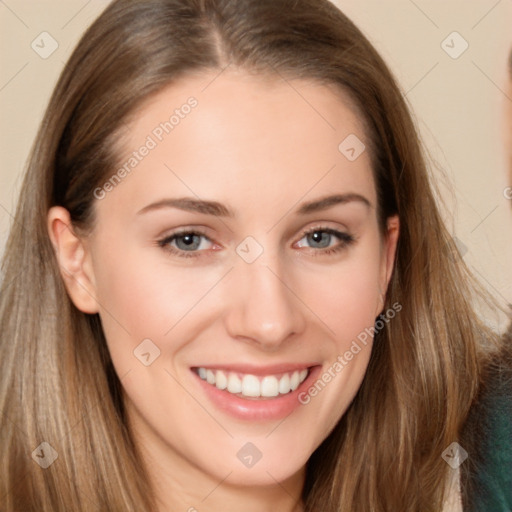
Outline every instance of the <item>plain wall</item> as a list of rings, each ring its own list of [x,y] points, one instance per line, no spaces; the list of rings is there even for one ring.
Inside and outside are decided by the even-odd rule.
[[[413,110],[424,143],[433,161],[433,168],[446,204],[445,217],[450,230],[457,239],[465,260],[480,279],[504,303],[512,302],[512,201],[505,198],[507,163],[503,133],[503,114],[505,102],[512,101],[507,82],[507,55],[512,43],[512,2],[491,0],[468,1],[336,0],[336,4],[355,22],[375,45],[396,75]],[[70,53],[85,29],[109,2],[98,0],[34,1],[7,0],[0,2],[0,156],[0,252],[2,252],[14,211],[26,158],[53,87]],[[31,48],[32,41],[39,41],[41,32],[48,32],[58,43],[58,49],[45,60]],[[457,58],[452,58],[465,44],[469,47]],[[456,31],[463,37],[449,35]]]

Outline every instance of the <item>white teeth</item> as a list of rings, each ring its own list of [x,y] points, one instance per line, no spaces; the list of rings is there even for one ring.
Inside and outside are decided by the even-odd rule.
[[[292,391],[293,391],[298,388],[300,382],[299,381],[299,373],[300,372],[296,371],[292,374],[290,381],[290,386]]]
[[[230,373],[228,377],[228,382],[227,391],[234,394],[237,394],[242,392],[242,383],[238,376],[232,373]]]
[[[210,384],[215,384],[215,375],[212,370],[207,370],[206,373],[206,381]]]
[[[268,398],[286,394],[297,389],[302,382],[306,379],[309,373],[307,369],[282,374],[280,378],[273,375],[265,376],[261,378],[250,374],[245,374],[240,379],[239,374],[218,370],[206,369],[201,367],[196,370],[200,378],[205,381],[221,390],[225,390],[233,394],[241,394],[247,397],[264,397]]]
[[[260,390],[261,390],[260,382],[256,376],[252,375],[244,375],[242,382],[242,393],[244,396],[255,397],[261,396]]]
[[[279,393],[284,394],[285,394],[289,393],[291,389],[290,386],[290,379],[289,374],[285,374],[279,381]]]
[[[215,384],[217,388],[222,390],[227,388],[227,378],[226,374],[222,371],[217,371],[215,377]]]
[[[261,384],[261,396],[266,397],[273,397],[278,396],[279,392],[279,387],[277,378],[274,376],[267,376],[262,379]]]

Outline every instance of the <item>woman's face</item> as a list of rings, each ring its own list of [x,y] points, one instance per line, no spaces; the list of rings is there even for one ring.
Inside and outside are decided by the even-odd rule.
[[[380,235],[376,213],[376,191],[361,122],[342,95],[327,87],[302,81],[271,80],[228,71],[190,77],[167,88],[143,107],[128,128],[115,177],[95,192],[96,226],[84,243],[84,265],[117,374],[121,379],[129,422],[150,466],[177,479],[190,470],[231,484],[264,485],[298,477],[310,456],[342,417],[361,384],[370,357],[372,341],[368,332],[380,312],[392,265],[397,235],[397,219],[390,220],[387,237]]]

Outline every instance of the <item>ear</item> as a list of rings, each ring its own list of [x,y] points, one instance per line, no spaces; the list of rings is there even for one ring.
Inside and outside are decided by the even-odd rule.
[[[99,309],[95,296],[95,281],[85,240],[77,235],[72,225],[69,213],[65,208],[57,206],[51,208],[48,213],[47,220],[48,231],[68,294],[75,305],[81,312],[92,314],[97,313]]]
[[[398,215],[395,215],[388,218],[386,232],[382,243],[381,256],[381,267],[379,283],[380,290],[380,297],[377,316],[382,313],[384,306],[386,293],[393,271],[395,263],[395,258],[399,236],[399,228],[400,224]]]

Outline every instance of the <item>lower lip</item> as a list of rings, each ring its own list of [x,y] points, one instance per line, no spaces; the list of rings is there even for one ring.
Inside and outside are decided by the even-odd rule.
[[[203,380],[193,370],[192,372],[195,377],[209,399],[217,408],[239,419],[251,421],[277,420],[285,418],[302,405],[299,399],[299,394],[307,390],[321,370],[321,365],[310,368],[308,376],[299,386],[296,390],[274,398],[248,399],[241,398],[225,390],[221,390]]]

